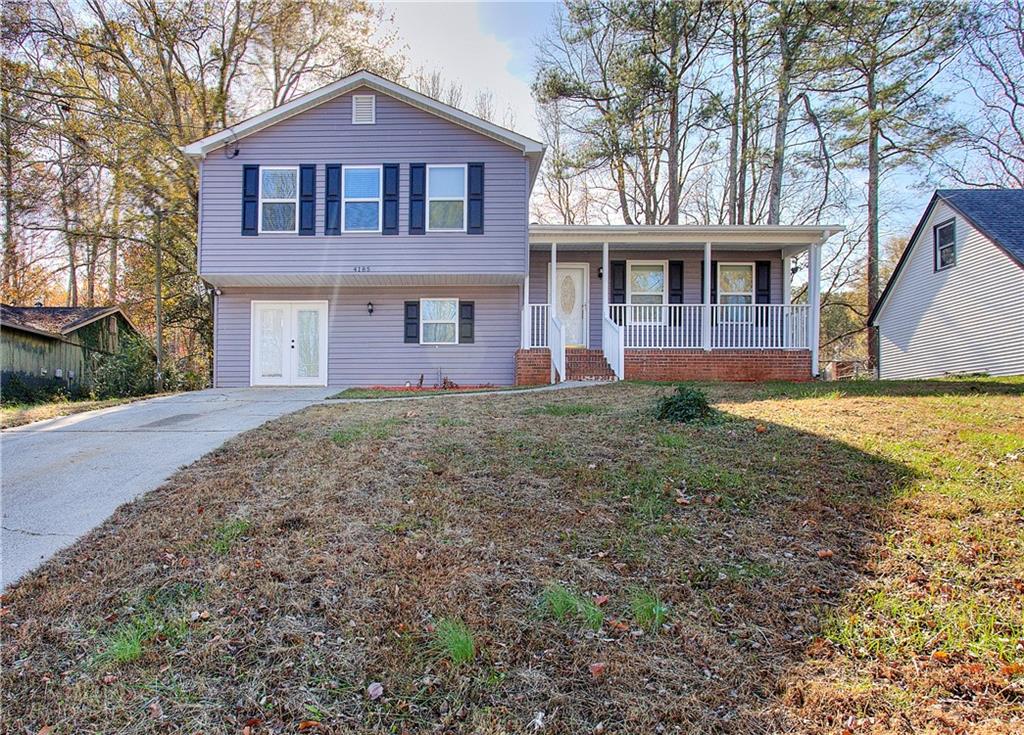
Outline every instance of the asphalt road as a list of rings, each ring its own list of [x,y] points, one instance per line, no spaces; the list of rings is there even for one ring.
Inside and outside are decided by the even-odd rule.
[[[321,400],[340,388],[244,388],[240,389],[214,389],[163,397],[41,422],[4,431],[0,437],[0,503],[2,507],[2,535],[0,541],[0,588],[4,588],[107,519],[117,507],[160,485],[178,469],[194,461],[237,434]]]

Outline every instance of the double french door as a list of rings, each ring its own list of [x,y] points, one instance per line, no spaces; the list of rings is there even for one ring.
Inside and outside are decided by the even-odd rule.
[[[251,385],[311,385],[322,386],[327,384],[327,325],[328,305],[326,301],[252,301]]]

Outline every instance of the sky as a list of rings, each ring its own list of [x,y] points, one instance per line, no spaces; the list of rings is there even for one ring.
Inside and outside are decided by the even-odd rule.
[[[477,92],[491,91],[500,120],[507,107],[513,110],[516,131],[536,139],[539,135],[530,88],[534,71],[535,46],[550,26],[557,6],[548,2],[421,2],[409,0],[404,2],[383,2],[385,11],[393,15],[400,42],[411,69],[423,68],[425,72],[440,71],[445,79],[462,85],[465,99],[472,99]]]

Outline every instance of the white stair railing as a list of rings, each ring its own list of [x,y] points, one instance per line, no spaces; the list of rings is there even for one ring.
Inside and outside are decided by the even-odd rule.
[[[602,349],[604,357],[617,379],[622,380],[624,376],[624,351],[625,345],[622,328],[605,314],[602,320]]]
[[[548,321],[547,314],[549,308],[547,304],[528,304],[524,306],[522,320],[522,347],[528,349],[544,347],[548,347]]]
[[[565,329],[563,324],[554,315],[553,310],[548,309],[547,329],[548,343],[551,354],[551,359],[552,365],[557,372],[558,380],[566,380],[565,353]]]

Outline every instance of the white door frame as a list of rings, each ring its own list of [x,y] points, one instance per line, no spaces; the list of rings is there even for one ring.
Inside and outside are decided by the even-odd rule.
[[[283,385],[327,386],[327,373],[329,301],[325,300],[251,300],[250,307],[250,386]],[[281,383],[257,382],[257,370],[256,366],[257,344],[256,315],[258,306],[279,305],[288,307],[288,314],[286,318],[284,339],[291,341],[294,321],[294,307],[316,307],[322,315],[319,337],[319,362],[320,380],[312,379],[316,382],[296,382],[293,369],[294,361],[291,349],[286,355],[284,371],[288,374],[282,377]]]
[[[582,329],[584,338],[583,347],[589,349],[590,335],[590,264],[585,262],[564,262],[560,260],[556,263],[558,269],[567,268],[575,268],[583,270],[583,282],[582,286],[583,296],[583,318]],[[549,308],[553,315],[557,314],[555,304],[555,295],[548,293],[548,300]],[[552,284],[550,260],[547,266],[547,283]]]

